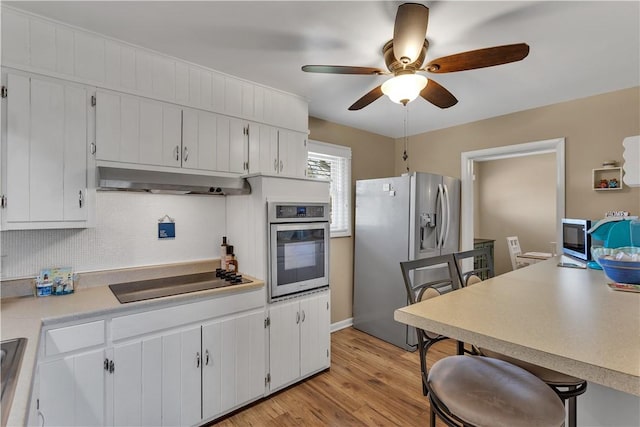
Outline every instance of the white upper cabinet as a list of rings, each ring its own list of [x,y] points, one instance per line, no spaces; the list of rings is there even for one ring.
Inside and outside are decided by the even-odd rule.
[[[123,92],[243,119],[301,132],[308,132],[308,108],[306,100],[296,96],[189,63],[170,56],[105,37],[2,5],[2,62],[4,66],[31,72],[36,72],[116,91]]]
[[[2,229],[67,228],[83,228],[91,225],[93,218],[94,191],[89,188],[88,176],[93,170],[93,163],[88,152],[90,125],[90,90],[86,87],[54,79],[38,78],[25,74],[3,74],[3,82],[7,85],[8,95],[3,104],[7,130],[3,139],[4,153],[2,169]]]
[[[96,104],[96,159],[107,161],[158,166],[181,167],[182,155],[182,111],[178,106],[110,91],[98,90]]]

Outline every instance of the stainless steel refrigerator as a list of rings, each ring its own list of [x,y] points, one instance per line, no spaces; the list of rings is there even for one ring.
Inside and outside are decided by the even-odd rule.
[[[353,324],[355,328],[406,349],[415,349],[416,339],[414,329],[393,320],[393,311],[407,304],[407,296],[400,267],[402,261],[425,258],[458,251],[460,215],[460,179],[433,174],[417,172],[396,177],[356,181]],[[420,280],[436,280],[448,276],[445,268],[420,271]]]

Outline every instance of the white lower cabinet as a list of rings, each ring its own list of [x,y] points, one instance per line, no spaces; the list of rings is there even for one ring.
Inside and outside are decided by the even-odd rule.
[[[270,327],[269,332],[270,390],[274,391],[330,366],[330,322],[329,291],[271,304],[269,310]]]
[[[97,350],[40,363],[39,368],[39,393],[37,407],[39,420],[38,424],[46,426],[100,426],[105,425],[104,419],[105,399],[105,371],[103,367],[105,356],[104,350]]]
[[[35,408],[29,425],[60,426],[182,426],[201,425],[265,395],[266,357],[266,340],[264,298],[263,289],[252,293],[199,302],[51,329],[44,332],[45,348],[41,349],[34,403]],[[173,316],[176,327],[161,326],[157,319]],[[117,321],[129,326],[131,321],[138,326],[139,330],[116,328]],[[211,310],[220,309],[221,317],[211,317]],[[105,336],[110,336],[115,342],[106,341]],[[105,327],[112,332],[105,335]]]

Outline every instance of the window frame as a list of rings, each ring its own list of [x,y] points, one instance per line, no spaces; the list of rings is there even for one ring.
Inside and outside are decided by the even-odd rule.
[[[334,191],[332,182],[330,189],[331,193],[331,218],[330,237],[348,237],[352,236],[352,197],[351,193],[352,153],[350,147],[308,139],[308,146],[307,167],[309,167],[309,159],[313,157],[312,154],[316,154],[333,158],[344,163],[344,171],[341,185],[336,183],[336,186],[340,185],[341,189]],[[341,228],[334,228],[334,212],[339,212],[333,205],[335,203],[345,203],[343,214],[345,224],[339,224]],[[311,179],[315,179],[322,180],[322,178],[314,178],[308,172],[307,176]],[[333,196],[336,192],[336,197]]]

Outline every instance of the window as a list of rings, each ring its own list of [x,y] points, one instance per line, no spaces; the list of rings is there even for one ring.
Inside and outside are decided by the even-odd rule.
[[[342,237],[351,235],[351,149],[347,147],[310,140],[308,146],[308,169],[307,176],[316,179],[330,180],[331,214],[331,237]]]

